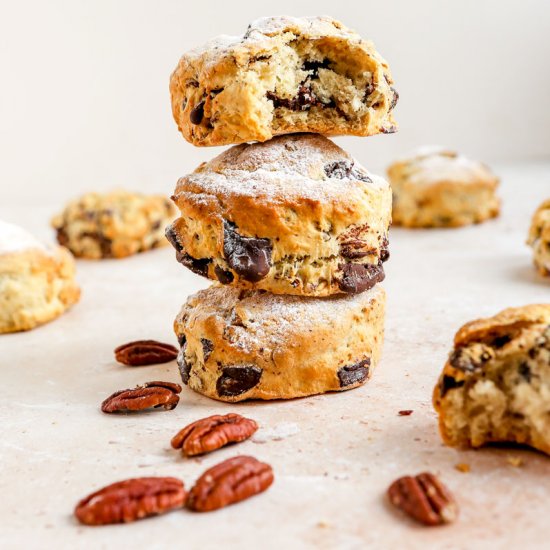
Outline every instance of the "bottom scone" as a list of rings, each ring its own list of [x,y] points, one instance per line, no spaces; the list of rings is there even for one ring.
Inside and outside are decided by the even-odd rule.
[[[444,441],[450,445],[478,447],[490,442],[511,442],[529,445],[550,455],[550,304],[507,309],[493,317],[474,321],[463,326],[455,337],[455,347],[434,390],[434,406],[439,415],[439,426]]]
[[[385,292],[379,285],[368,291],[357,295],[321,298],[275,295],[261,291],[248,291],[236,288],[215,285],[190,297],[176,319],[174,327],[181,346],[178,362],[183,382],[199,393],[218,400],[234,402],[250,399],[285,399],[354,388],[368,379],[380,356],[383,339]]]
[[[16,226],[0,221],[0,334],[28,330],[56,318],[79,299],[80,291],[74,279],[75,267],[72,255],[63,247],[55,247],[47,248],[22,229]]]

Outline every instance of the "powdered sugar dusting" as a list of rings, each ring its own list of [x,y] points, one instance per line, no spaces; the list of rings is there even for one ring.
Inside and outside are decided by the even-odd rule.
[[[416,184],[433,184],[442,181],[462,183],[476,183],[480,181],[495,182],[496,178],[484,164],[439,146],[427,146],[418,149],[409,157],[399,162],[411,163],[407,173],[409,182]]]
[[[32,235],[19,226],[5,222],[0,219],[0,255],[3,254],[18,252],[29,249],[37,248],[43,251],[47,251],[46,247],[37,239]]]
[[[196,171],[180,180],[176,189],[176,194],[190,194],[194,201],[207,200],[203,195],[214,195],[220,198],[231,196],[245,196],[274,201],[278,200],[285,201],[292,199],[307,199],[319,201],[337,198],[345,199],[353,192],[363,193],[365,188],[384,189],[389,186],[384,179],[370,173],[358,163],[347,153],[326,138],[311,134],[294,134],[281,136],[264,143],[244,144],[232,147]],[[328,177],[324,167],[333,162],[344,162],[373,181],[359,181],[350,174],[343,177]]]

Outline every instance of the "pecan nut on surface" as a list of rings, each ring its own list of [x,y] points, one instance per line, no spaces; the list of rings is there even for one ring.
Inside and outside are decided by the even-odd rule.
[[[188,457],[208,453],[224,447],[226,445],[243,441],[249,438],[258,428],[255,421],[244,417],[238,414],[231,413],[224,415],[215,415],[193,422],[178,432],[171,440],[171,444],[174,449],[182,449],[182,454]]]
[[[114,350],[116,361],[125,365],[132,366],[142,366],[158,364],[169,362],[176,359],[178,354],[178,349],[171,345],[153,340],[140,340],[127,343],[118,347]]]
[[[264,491],[274,482],[273,469],[267,464],[263,463],[252,457],[244,456],[238,456],[220,463],[203,473],[189,493],[187,507],[194,511],[205,512],[215,510],[239,502]]]
[[[128,389],[117,391],[102,402],[101,409],[104,413],[131,412],[140,411],[152,408],[163,408],[166,410],[171,410],[175,408],[179,401],[179,394],[182,390],[181,386],[173,383],[157,381],[145,383],[133,389]]]
[[[187,498],[187,492],[182,481],[171,477],[144,477],[125,480],[109,485],[91,494],[79,502],[75,508],[74,513],[79,522],[88,525],[101,525],[130,522],[154,515],[158,515],[184,506]]]
[[[458,515],[458,507],[452,494],[438,478],[430,473],[422,473],[415,476],[405,476],[398,479],[391,484],[387,492],[391,504],[402,511],[413,519],[425,525],[434,526],[454,522]]]

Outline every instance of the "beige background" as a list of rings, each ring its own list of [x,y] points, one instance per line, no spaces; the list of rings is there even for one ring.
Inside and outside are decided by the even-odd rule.
[[[402,98],[395,114],[402,128],[398,135],[340,141],[373,171],[380,171],[394,156],[422,143],[441,143],[490,162],[550,157],[550,87],[549,54],[550,2],[543,0],[385,0],[316,0],[282,0],[275,2],[212,0],[201,2],[173,0],[16,1],[1,0],[0,47],[0,202],[8,197],[36,205],[52,194],[60,198],[89,189],[121,186],[170,192],[177,178],[219,150],[191,148],[180,136],[171,118],[168,90],[168,77],[184,51],[219,33],[236,34],[244,32],[249,21],[262,15],[328,13],[371,38],[390,63]]]

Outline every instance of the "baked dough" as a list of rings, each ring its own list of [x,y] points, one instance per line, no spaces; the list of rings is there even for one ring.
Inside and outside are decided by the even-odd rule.
[[[174,219],[176,211],[172,203],[165,197],[158,195],[146,195],[118,190],[106,193],[88,193],[70,202],[63,211],[52,220],[52,226],[56,229],[58,243],[70,249],[75,256],[90,259],[113,258],[122,258],[140,252],[167,245],[164,234],[166,226]]]
[[[455,345],[434,392],[434,406],[439,415],[439,426],[444,441],[449,445],[478,447],[491,442],[512,442],[529,445],[550,455],[550,304],[507,309],[493,317],[468,323],[460,329],[455,337]]]
[[[78,301],[81,292],[74,279],[75,267],[72,255],[63,247],[46,247],[20,227],[0,221],[0,333],[7,333],[28,330],[56,318],[72,305]]]
[[[407,227],[456,227],[481,222],[499,215],[500,199],[495,195],[499,180],[485,165],[448,150],[436,147],[426,147],[420,149],[409,157],[393,163],[388,170],[388,175],[393,192],[393,224]]]
[[[197,146],[235,144],[251,141],[266,141],[276,135],[298,132],[313,132],[328,135],[370,135],[395,132],[397,128],[392,113],[398,98],[388,66],[370,42],[364,40],[356,33],[330,17],[312,17],[298,18],[281,16],[259,19],[249,26],[244,36],[234,37],[223,35],[184,55],[171,77],[170,86],[173,116],[185,139]]]
[[[550,199],[541,204],[534,214],[529,232],[528,243],[533,249],[533,253],[534,263],[541,275],[550,277]]]
[[[195,391],[217,400],[233,402],[249,399],[285,399],[353,388],[362,384],[368,379],[379,360],[383,339],[385,292],[380,285],[359,295],[318,298],[275,295],[260,291],[249,291],[217,284],[190,297],[175,321],[174,329],[182,347],[178,360],[183,382]]]
[[[225,284],[237,285],[244,288],[268,290],[273,293],[322,296],[340,293],[356,293],[366,290],[384,278],[382,263],[389,257],[387,234],[391,216],[391,192],[387,181],[368,172],[348,154],[326,138],[313,134],[294,134],[275,138],[266,143],[244,144],[231,148],[179,181],[173,197],[182,215],[167,229],[167,236],[175,248],[179,262],[195,272]]]

